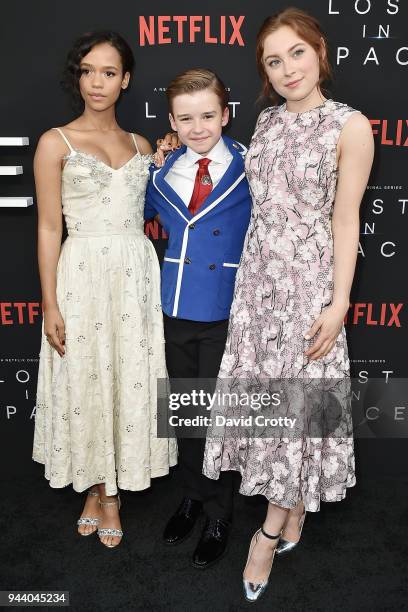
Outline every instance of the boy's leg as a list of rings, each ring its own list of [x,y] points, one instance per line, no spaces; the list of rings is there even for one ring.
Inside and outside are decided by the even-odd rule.
[[[172,393],[191,393],[191,382],[198,378],[198,353],[197,330],[198,322],[171,318],[164,314],[164,324],[166,359],[167,370],[169,375]],[[165,528],[163,536],[165,543],[174,545],[184,540],[191,532],[202,509],[202,498],[200,488],[197,484],[195,458],[195,444],[201,440],[178,437],[178,469],[181,477],[183,489],[183,498],[180,505],[176,511],[170,518]],[[178,410],[179,416],[187,414],[189,407]]]
[[[233,489],[233,472],[221,472],[218,480],[209,479],[202,474],[202,468],[205,443],[205,439],[200,439],[200,448],[198,455],[200,474],[200,487],[204,510],[208,517],[230,521],[232,517]],[[208,393],[214,393],[216,381],[218,375],[227,337],[228,325],[228,320],[223,320],[212,324],[202,331],[199,337],[199,377],[203,382]]]
[[[233,482],[233,472],[221,472],[218,480],[212,480],[202,474],[202,467],[205,443],[205,439],[199,439],[196,454],[197,468],[200,472],[200,487],[203,503],[203,508],[206,514],[206,520],[201,537],[193,554],[193,566],[201,569],[211,566],[219,560],[225,553],[228,540],[230,523],[232,516]],[[199,375],[202,388],[209,393],[214,392],[222,357],[224,351],[228,328],[228,321],[219,321],[208,325],[199,335]]]
[[[170,318],[164,314],[164,326],[166,345],[166,361],[168,373],[170,380],[172,393],[191,393],[191,388],[190,382],[195,380],[198,376],[198,365],[199,361],[196,322],[192,321]],[[178,442],[179,453],[178,464],[183,486],[183,494],[187,497],[198,500],[202,500],[199,488],[196,487],[194,456],[194,444],[197,440],[179,437]],[[188,407],[178,409],[178,415],[188,416]]]

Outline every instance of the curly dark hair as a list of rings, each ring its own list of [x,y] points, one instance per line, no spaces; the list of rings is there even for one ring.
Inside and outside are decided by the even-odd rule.
[[[117,33],[113,31],[96,31],[83,34],[76,40],[67,55],[61,83],[62,88],[70,95],[73,107],[78,111],[82,111],[84,107],[84,102],[80,93],[79,80],[81,75],[80,64],[84,56],[88,54],[94,46],[103,43],[108,43],[114,47],[118,52],[121,58],[123,75],[127,72],[132,73],[134,66],[134,58],[132,50],[126,41]]]

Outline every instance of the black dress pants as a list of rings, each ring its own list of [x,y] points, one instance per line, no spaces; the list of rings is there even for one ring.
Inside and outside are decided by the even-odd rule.
[[[209,379],[215,381],[218,374],[225,345],[228,327],[228,320],[209,322],[200,322],[169,317],[164,314],[164,329],[166,344],[166,361],[172,392],[181,391],[175,388],[177,382],[170,379],[208,379],[201,382],[206,391],[211,392],[215,389],[208,387]],[[218,480],[212,480],[202,474],[203,457],[205,445],[205,438],[186,438],[178,437],[179,461],[179,469],[181,474],[185,496],[202,501],[205,512],[209,518],[231,520],[233,492],[233,472],[221,472]],[[185,381],[184,391],[189,391],[188,387],[189,381]]]

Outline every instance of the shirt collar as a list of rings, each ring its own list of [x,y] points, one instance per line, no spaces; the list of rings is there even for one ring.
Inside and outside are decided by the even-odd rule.
[[[187,146],[186,152],[184,155],[184,166],[192,166],[200,159],[205,157],[216,163],[224,163],[229,158],[230,154],[229,150],[224,141],[222,137],[221,137],[214,147],[204,156],[197,153],[188,147]]]

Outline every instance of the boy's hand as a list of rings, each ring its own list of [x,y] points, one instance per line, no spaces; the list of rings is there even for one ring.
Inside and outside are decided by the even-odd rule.
[[[165,157],[170,151],[173,151],[181,147],[181,143],[179,140],[177,132],[173,132],[171,133],[167,133],[163,139],[158,139],[156,142],[157,146],[157,150],[153,157],[154,157],[154,162],[157,167],[160,167],[164,165]]]

